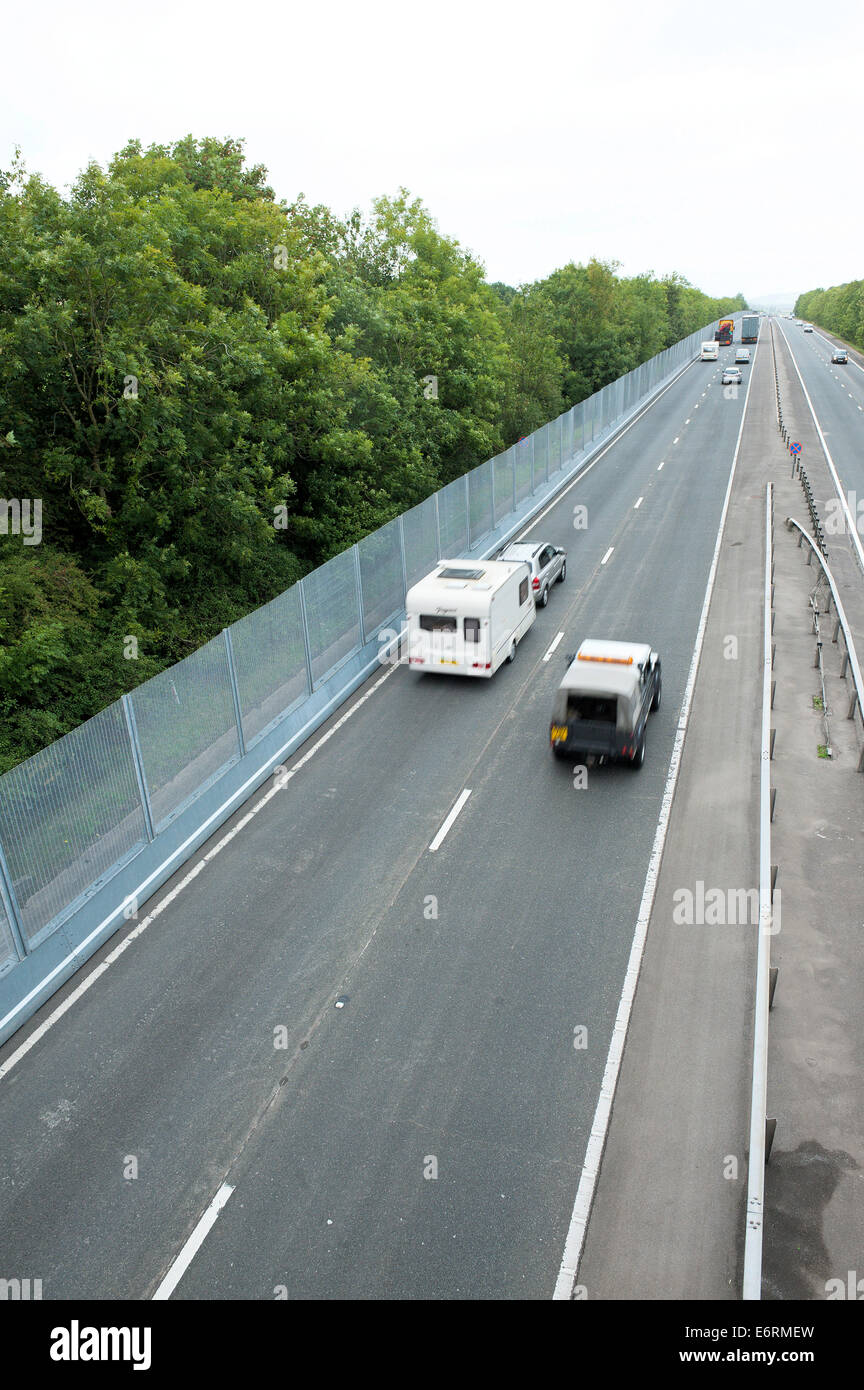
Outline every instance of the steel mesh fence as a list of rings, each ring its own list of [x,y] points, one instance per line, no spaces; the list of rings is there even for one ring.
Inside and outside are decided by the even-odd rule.
[[[375,635],[377,630],[402,608],[404,601],[402,550],[399,522],[395,519],[358,542],[361,581],[364,637],[368,640]]]
[[[153,822],[157,830],[224,768],[238,759],[240,750],[225,642],[221,635],[136,689],[131,697]]]
[[[301,582],[304,598],[312,668],[313,683],[318,683],[362,645],[358,586],[354,547],[336,556],[304,577]]]
[[[273,600],[234,624],[230,629],[244,736],[247,748],[252,746],[275,721],[289,713],[308,694],[309,686],[299,588],[296,584]]]
[[[26,942],[32,946],[45,927],[100,878],[146,842],[146,828],[122,706],[118,701],[0,778],[0,836]]]

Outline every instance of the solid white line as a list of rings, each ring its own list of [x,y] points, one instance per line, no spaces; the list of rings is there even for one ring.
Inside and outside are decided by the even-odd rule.
[[[705,593],[693,654],[677,728],[627,969],[611,1039],[605,1068],[553,1298],[559,1300],[570,1300],[575,1285],[607,1136],[629,1023],[639,975],[677,780],[713,590],[753,377],[751,373],[749,380]],[[753,359],[755,365],[758,343]]]
[[[634,505],[634,509],[638,509],[644,499],[644,495],[640,496]]]
[[[562,640],[565,632],[561,631],[555,637],[542,659],[544,662],[548,662]]]
[[[161,1283],[153,1295],[153,1301],[161,1301],[168,1300],[182,1278],[215,1222],[220,1212],[234,1191],[234,1187],[223,1183]]]
[[[464,789],[457,800],[438,833],[433,840],[429,847],[429,852],[435,852],[443,841],[471,793],[471,789]]]
[[[605,565],[612,554],[614,550],[614,546],[610,546],[601,561],[601,565]]]
[[[218,843],[203,856],[184,877],[152,910],[52,1012],[0,1066],[0,1080],[5,1076],[96,981],[176,898],[201,871],[263,808],[272,798],[371,696],[395,670],[395,666],[388,669],[314,744],[291,769],[278,774],[278,780]],[[233,801],[242,800],[244,792],[261,774],[254,774],[229,798],[165,861],[126,898],[127,904],[147,898],[149,885],[171,860],[178,857]],[[116,907],[84,941],[44,978],[0,1023],[0,1028],[12,1020],[44,986],[69,964],[97,937],[117,914]],[[270,759],[278,767],[280,757],[290,745],[290,740]]]

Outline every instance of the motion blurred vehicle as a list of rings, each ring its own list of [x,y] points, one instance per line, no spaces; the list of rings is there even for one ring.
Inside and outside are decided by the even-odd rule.
[[[738,368],[733,366],[725,368],[721,380],[721,385],[734,384],[741,384],[743,379],[742,371]]]
[[[844,348],[835,348],[830,359],[832,363],[844,364],[848,364],[848,351]]]
[[[512,543],[505,548],[498,558],[504,561],[518,561],[527,563],[531,572],[531,587],[537,606],[545,608],[548,602],[549,591],[553,582],[563,582],[566,575],[566,551],[549,543]]]
[[[634,769],[641,768],[645,760],[646,729],[649,712],[659,708],[661,699],[661,664],[659,654],[643,643],[586,639],[573,656],[555,697],[550,727],[550,743],[556,758],[578,758],[592,756],[600,761],[615,760],[628,762]]]
[[[804,333],[813,333],[813,326],[809,324],[802,325]]]
[[[751,359],[750,354],[750,350],[746,348],[740,348],[736,351],[735,360],[734,358],[735,363],[749,363]]]

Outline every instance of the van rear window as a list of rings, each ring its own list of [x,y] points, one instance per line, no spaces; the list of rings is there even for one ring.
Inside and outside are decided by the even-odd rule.
[[[567,696],[567,723],[574,723],[580,721],[615,724],[617,717],[617,703],[616,699],[602,698],[574,693]]]
[[[419,620],[420,628],[426,631],[438,631],[457,632],[457,618],[435,614],[437,615],[420,615]]]

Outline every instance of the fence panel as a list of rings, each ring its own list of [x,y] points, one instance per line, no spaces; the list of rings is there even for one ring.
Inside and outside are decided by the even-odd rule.
[[[468,473],[469,497],[469,523],[470,531],[469,542],[472,547],[492,530],[492,483],[493,461],[491,460]]]
[[[359,599],[353,547],[335,556],[302,579],[314,685],[322,680],[362,645],[359,611]]]
[[[154,827],[157,831],[216,776],[240,757],[240,751],[225,644],[221,635],[139,687],[130,695],[149,794]]]
[[[310,682],[307,670],[299,586],[294,586],[231,626],[231,635],[245,743],[250,748],[272,724],[292,710],[308,694]]]
[[[403,529],[407,583],[408,589],[432,570],[441,557],[439,553],[436,516],[436,503],[434,495],[403,515]]]
[[[562,432],[563,420],[561,416],[549,423],[549,448],[548,452],[550,477],[561,470],[564,460],[562,446]]]
[[[400,531],[398,519],[386,524],[360,541],[358,547],[360,562],[364,637],[368,640],[375,635],[379,628],[403,606],[404,598]]]
[[[133,757],[121,704],[117,702],[5,774],[0,781],[0,838],[20,912],[23,935],[30,948],[50,925],[93,884],[115,870],[146,842],[146,829],[135,774]]]
[[[442,559],[458,556],[468,549],[467,498],[465,478],[461,477],[438,492]]]
[[[513,508],[515,446],[493,459],[495,491],[495,522],[496,526]]]
[[[516,498],[517,504],[526,498],[532,492],[532,475],[535,441],[536,435],[531,435],[517,442],[514,448],[516,483]]]

